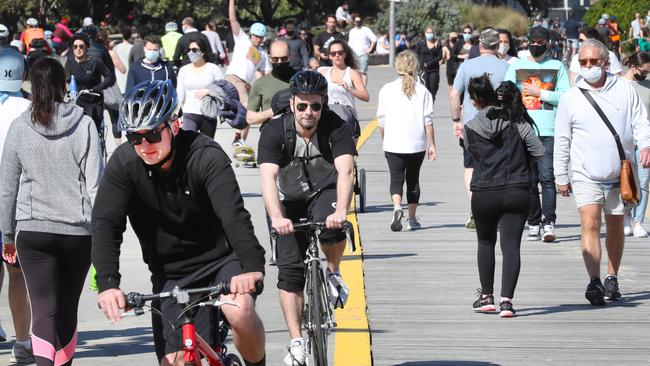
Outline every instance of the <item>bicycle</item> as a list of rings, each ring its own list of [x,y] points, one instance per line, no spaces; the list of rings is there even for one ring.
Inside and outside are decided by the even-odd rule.
[[[307,348],[311,362],[307,362],[311,366],[327,366],[327,337],[336,324],[333,320],[333,305],[330,300],[330,292],[321,263],[319,252],[319,234],[327,228],[324,222],[301,221],[294,224],[294,231],[302,231],[308,233],[309,246],[306,252],[306,258],[304,262],[307,266],[305,291],[307,292],[307,300],[304,305],[302,323],[302,329],[307,330]],[[347,221],[342,225],[352,252],[356,251],[353,225]],[[271,232],[272,244],[272,257],[275,262],[277,255],[276,248],[278,233],[273,228]]]
[[[108,158],[105,135],[106,137],[106,126],[103,118],[98,129],[98,133],[101,151],[102,151],[102,156],[104,160],[104,163],[107,163]],[[75,93],[68,91],[66,95],[68,101],[80,106],[80,107],[84,108],[84,106],[77,104],[78,98],[83,95],[87,95],[99,98],[102,97],[102,94],[93,92],[87,89],[83,89]]]
[[[182,342],[184,353],[184,366],[198,366],[203,364],[201,360],[202,355],[206,360],[208,366],[244,366],[244,364],[236,354],[228,353],[228,349],[224,343],[229,329],[228,324],[222,319],[220,309],[221,305],[240,306],[236,303],[231,301],[219,301],[218,296],[230,294],[230,284],[222,281],[214,286],[190,289],[183,289],[176,286],[170,291],[145,295],[135,292],[130,293],[125,297],[128,307],[133,309],[121,315],[122,317],[139,316],[149,311],[153,311],[162,316],[160,311],[152,307],[145,305],[146,302],[158,299],[172,298],[184,308],[175,323],[180,323],[182,330]],[[215,308],[215,319],[216,333],[219,338],[214,348],[196,332],[193,320],[188,312],[196,307],[210,306]],[[208,294],[193,302],[189,302],[192,294]]]

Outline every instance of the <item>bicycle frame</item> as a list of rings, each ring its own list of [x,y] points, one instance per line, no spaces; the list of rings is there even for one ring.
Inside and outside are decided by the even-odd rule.
[[[195,331],[194,323],[190,321],[182,325],[182,339],[184,350],[184,359],[185,365],[201,365],[201,354],[205,357],[209,366],[223,366],[222,357],[225,357],[225,352],[222,352],[222,347],[218,344],[213,348],[197,333]]]
[[[324,287],[325,298],[329,305],[329,299],[331,294],[324,277],[320,259],[317,236],[315,232],[310,232],[309,237],[309,241],[310,243],[307,252],[307,256],[304,262],[307,266],[306,274],[307,273],[306,285],[307,291],[322,291]],[[327,305],[327,315],[325,324],[311,324],[311,318],[310,314],[302,320],[308,322],[302,327],[309,331],[315,326],[324,327],[329,334],[332,328],[337,327],[333,320],[332,311],[331,307]],[[314,273],[320,277],[320,285],[323,288],[319,288],[315,282]]]

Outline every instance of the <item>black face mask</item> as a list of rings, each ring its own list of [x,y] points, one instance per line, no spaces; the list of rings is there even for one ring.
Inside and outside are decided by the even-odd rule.
[[[530,52],[532,56],[536,58],[541,57],[545,53],[547,49],[547,45],[542,45],[530,44],[528,47]]]
[[[457,39],[456,37],[452,37],[451,39],[450,37],[450,42],[454,43],[458,40]]]
[[[634,78],[638,81],[642,81],[646,80],[647,76],[647,74],[639,74],[635,73],[634,75],[633,73]]]
[[[273,64],[272,75],[276,78],[283,81],[288,82],[295,73],[295,68],[291,67],[289,62],[284,62],[280,63]]]
[[[295,31],[291,30],[293,31],[287,31],[287,36],[292,38],[295,34]]]

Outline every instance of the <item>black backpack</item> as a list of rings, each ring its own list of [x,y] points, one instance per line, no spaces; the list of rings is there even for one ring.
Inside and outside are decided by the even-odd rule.
[[[282,150],[287,161],[296,161],[307,162],[314,159],[322,157],[329,162],[333,163],[331,135],[326,141],[323,137],[323,133],[317,133],[316,136],[321,154],[304,158],[306,157],[295,157],[296,140],[297,134],[295,127],[294,114],[290,112],[281,115],[283,126],[283,141]],[[331,119],[332,115],[336,116],[337,115],[328,110],[323,110],[319,124]]]

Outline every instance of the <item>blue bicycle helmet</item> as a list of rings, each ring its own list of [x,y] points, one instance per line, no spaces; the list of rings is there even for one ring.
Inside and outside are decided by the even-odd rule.
[[[177,105],[177,94],[172,84],[171,80],[157,80],[153,81],[145,81],[140,83],[126,93],[120,105],[120,128],[127,133],[154,129],[163,123],[167,122],[173,117],[174,111]]]
[[[260,37],[266,37],[267,33],[267,29],[265,25],[261,23],[257,22],[251,26],[250,30],[250,34]]]

